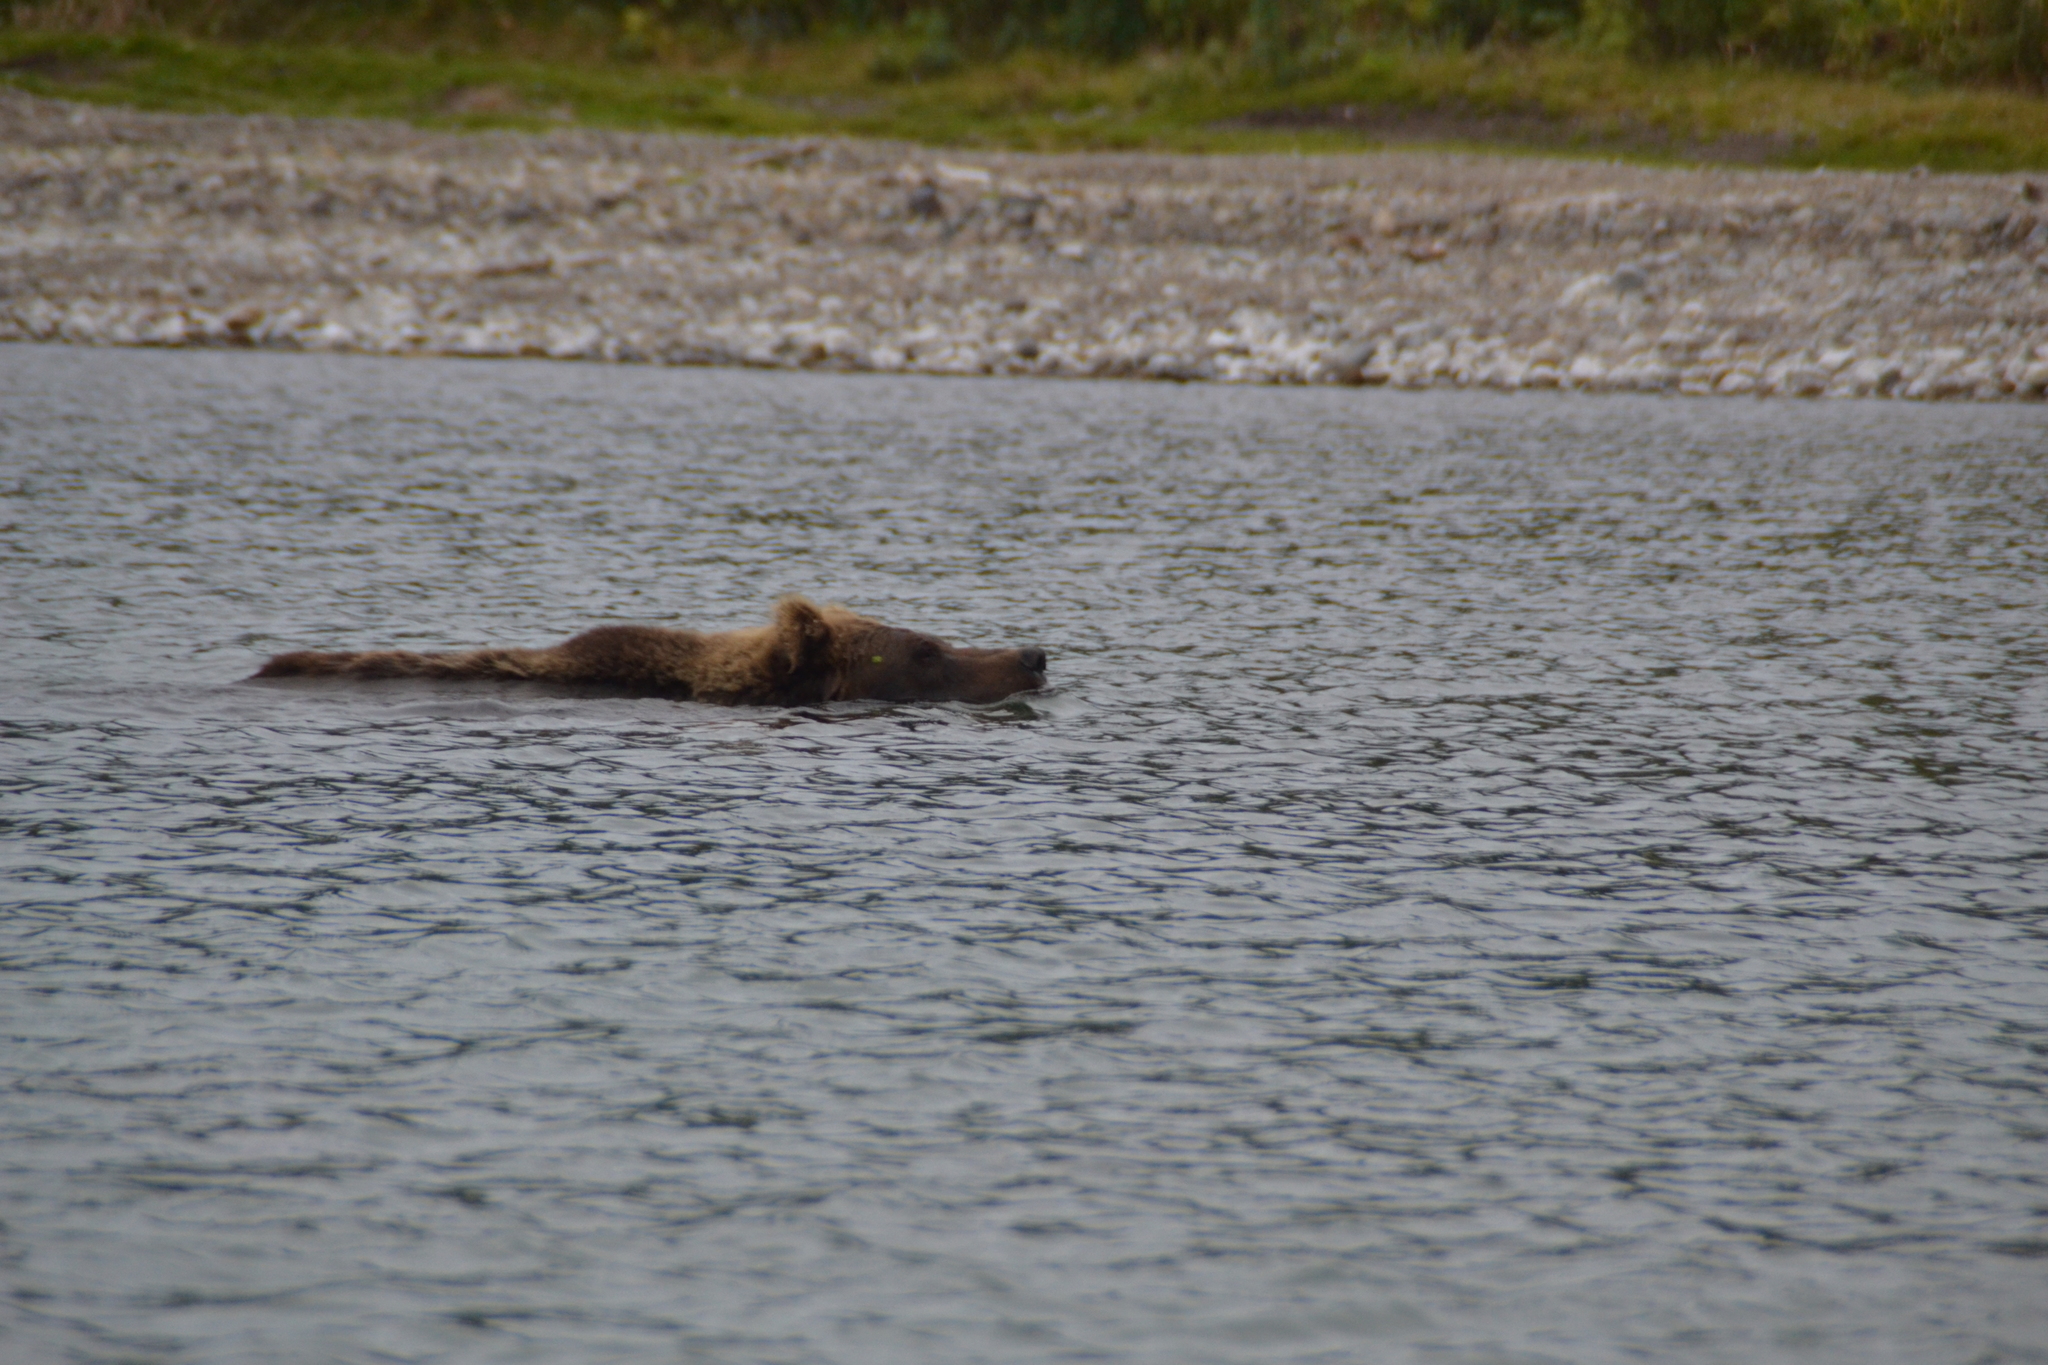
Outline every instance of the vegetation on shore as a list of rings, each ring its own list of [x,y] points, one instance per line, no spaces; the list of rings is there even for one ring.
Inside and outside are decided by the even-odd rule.
[[[1333,29],[1336,0],[1046,0],[1033,4],[991,4],[973,27],[940,7],[897,12],[874,0],[777,0],[777,5],[554,3],[550,0],[373,0],[283,7],[274,0],[50,0],[0,11],[0,83],[44,95],[170,110],[387,117],[443,127],[588,125],[774,135],[851,134],[942,144],[1052,149],[1337,150],[1390,143],[1521,148],[1657,160],[1997,171],[2048,167],[2048,103],[2016,58],[1971,84],[1941,83],[1926,62],[1890,64],[1794,60],[1766,46],[1702,56],[1620,26],[1611,42],[1586,36],[1607,0],[1414,0],[1398,24],[1360,0]],[[1114,43],[1073,17],[1089,6],[1126,15]],[[1456,2],[1466,4],[1470,31],[1444,26]]]

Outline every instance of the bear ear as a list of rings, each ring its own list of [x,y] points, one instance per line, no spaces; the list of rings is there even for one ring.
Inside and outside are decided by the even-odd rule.
[[[823,665],[827,660],[832,637],[831,628],[817,607],[801,595],[783,598],[777,605],[775,620],[778,638],[794,673]]]

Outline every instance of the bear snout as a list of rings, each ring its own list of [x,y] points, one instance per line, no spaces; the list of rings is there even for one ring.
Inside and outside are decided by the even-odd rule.
[[[1023,668],[1033,674],[1043,676],[1047,669],[1047,654],[1042,648],[1033,647],[1019,650],[1019,660]]]

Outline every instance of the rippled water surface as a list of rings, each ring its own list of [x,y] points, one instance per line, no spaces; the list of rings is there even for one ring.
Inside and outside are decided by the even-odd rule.
[[[1205,389],[0,347],[0,804],[1,1352],[9,1362],[1446,1362],[2048,1361],[2048,465],[2038,409]],[[284,648],[547,643],[601,620],[744,626],[794,589],[976,644],[1045,644],[1055,687],[1005,704],[732,709],[496,686],[239,682]]]

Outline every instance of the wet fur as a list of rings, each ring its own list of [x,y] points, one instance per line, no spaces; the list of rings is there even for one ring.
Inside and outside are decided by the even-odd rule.
[[[990,701],[1044,685],[1044,653],[1034,649],[972,649],[885,624],[837,607],[820,607],[801,597],[782,599],[770,626],[715,633],[630,625],[600,626],[554,646],[427,653],[389,650],[339,653],[303,651],[277,655],[256,672],[256,678],[323,677],[522,681],[605,686],[636,694],[735,704],[794,705],[846,699]]]

